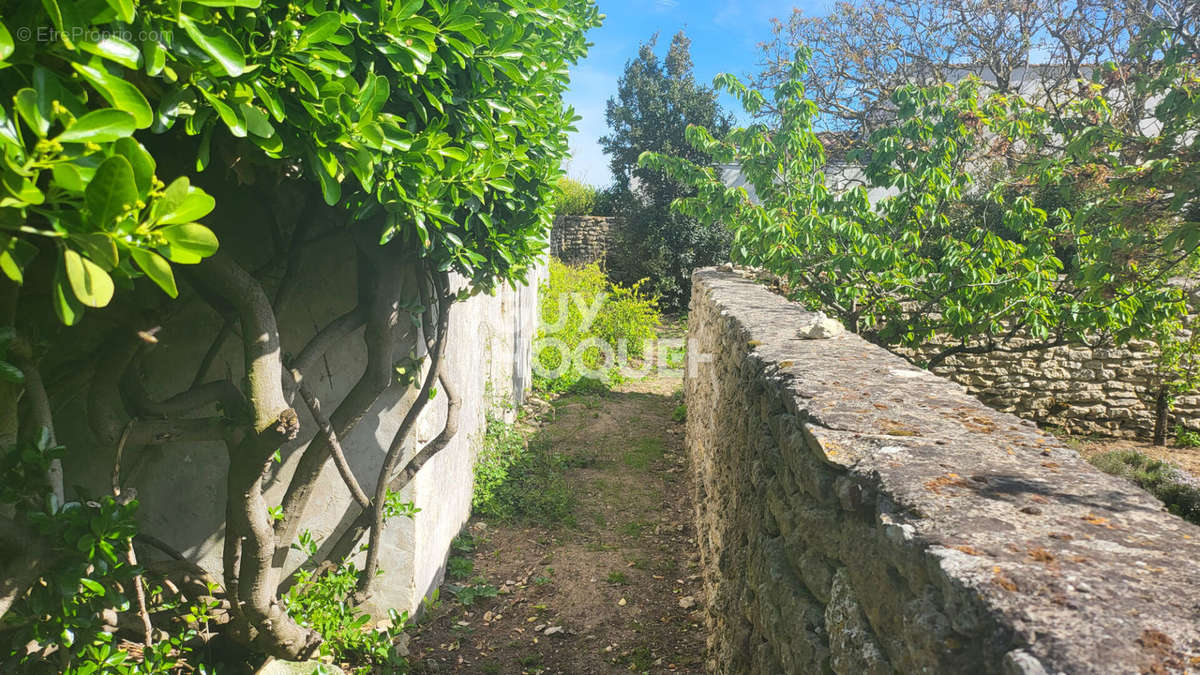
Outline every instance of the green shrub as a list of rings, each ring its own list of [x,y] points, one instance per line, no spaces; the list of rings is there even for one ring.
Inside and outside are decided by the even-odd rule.
[[[597,198],[598,190],[595,188],[564,176],[559,178],[556,185],[555,204],[556,204],[555,215],[592,215]]]
[[[1170,463],[1155,459],[1135,450],[1116,450],[1092,456],[1089,460],[1093,465],[1107,473],[1127,478],[1159,499],[1166,505],[1169,511],[1194,523],[1200,524],[1200,481]]]
[[[405,672],[408,662],[396,653],[394,646],[409,622],[407,613],[389,609],[387,626],[382,630],[370,629],[371,616],[359,609],[355,596],[360,572],[352,562],[344,561],[337,566],[326,564],[314,569],[300,569],[295,576],[295,583],[283,597],[290,616],[302,625],[310,627],[320,633],[325,641],[319,646],[319,655],[333,658],[337,663],[349,666],[358,675],[374,672]],[[300,536],[300,544],[292,547],[303,550],[311,556],[315,555],[317,546],[310,533],[306,531]]]
[[[567,459],[541,443],[528,444],[513,426],[499,419],[489,418],[482,449],[474,468],[475,480],[472,503],[475,513],[480,516],[505,520],[526,520],[548,526],[562,523],[571,524],[573,520],[572,512],[577,502],[577,497],[565,479],[564,472],[568,465]]]
[[[540,289],[540,327],[534,350],[534,388],[545,391],[564,392],[580,387],[593,388],[595,384],[612,384],[620,379],[619,367],[628,359],[641,359],[645,356],[661,322],[656,298],[645,294],[639,282],[629,287],[610,283],[598,263],[576,268],[552,259],[549,278]]]
[[[1175,442],[1177,446],[1188,448],[1200,447],[1200,432],[1193,431],[1188,429],[1182,425],[1177,425],[1175,432]]]

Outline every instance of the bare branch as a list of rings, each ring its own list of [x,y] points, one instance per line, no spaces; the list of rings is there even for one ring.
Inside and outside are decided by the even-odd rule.
[[[453,298],[448,289],[448,280],[445,273],[434,273],[433,278],[438,316],[435,348],[430,355],[429,372],[417,396],[393,438],[380,470],[373,501],[374,506],[367,555],[359,585],[361,591],[368,592],[378,569],[378,559],[382,533],[384,507],[392,475],[396,468],[411,430],[428,403],[433,384],[442,376],[443,362],[447,342],[450,310]],[[453,426],[452,433],[457,429],[457,405],[448,414],[447,424]],[[445,443],[440,443],[440,447],[433,449],[428,457],[445,447]]]

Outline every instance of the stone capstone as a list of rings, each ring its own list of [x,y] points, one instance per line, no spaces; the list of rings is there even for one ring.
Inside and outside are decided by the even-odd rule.
[[[813,315],[735,271],[696,270],[688,324],[689,356],[696,365],[686,380],[687,442],[695,478],[696,530],[706,597],[696,605],[711,633],[707,662],[716,673],[913,673],[1090,674],[1194,672],[1200,662],[1200,529],[1164,511],[1161,502],[1122,479],[1103,474],[1028,421],[991,409],[958,384],[913,367],[908,362],[849,333],[834,339],[801,339],[796,326]]]

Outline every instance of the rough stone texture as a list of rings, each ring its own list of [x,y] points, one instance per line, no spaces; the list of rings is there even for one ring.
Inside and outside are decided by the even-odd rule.
[[[453,305],[445,364],[462,398],[459,432],[451,443],[424,466],[401,494],[421,509],[413,519],[395,518],[386,524],[380,560],[385,579],[365,607],[377,616],[386,616],[386,608],[415,611],[423,597],[440,583],[450,542],[469,518],[474,462],[488,409],[512,409],[531,383],[531,344],[536,331],[537,286],[547,272],[543,263],[531,273],[526,286],[498,288],[494,295],[481,294]],[[220,577],[225,500],[226,448],[220,443],[177,443],[149,449],[131,448],[125,459],[124,478],[139,491],[141,527]],[[296,299],[279,318],[282,343],[287,350],[306,343],[315,330],[353,307],[357,294],[351,242],[331,239],[321,257],[314,256],[296,290]],[[195,367],[221,325],[218,317],[200,303],[192,303],[159,333],[159,344],[145,358],[145,376],[153,395],[161,398],[188,388]],[[384,455],[417,390],[392,386],[342,442],[357,479],[371,495]],[[82,397],[64,404],[59,432],[67,447],[82,450],[67,462],[67,484],[88,485],[93,493],[107,491],[112,451],[98,451],[88,429]],[[304,526],[323,546],[330,546],[359,513],[331,461],[327,463],[316,484],[313,497],[302,517]],[[328,415],[361,375],[366,361],[360,328],[326,353],[318,371],[307,374]],[[266,488],[267,503],[278,504],[303,450],[317,430],[306,408],[297,400],[302,432],[297,440],[281,448],[283,463]],[[418,447],[407,447],[402,463],[440,432],[445,419],[446,397],[438,395],[419,418],[415,431]],[[219,374],[240,372],[241,349],[237,339],[228,341],[211,370]],[[299,551],[292,551],[285,568],[291,570],[303,562]],[[410,336],[397,336],[403,354],[412,346]]]
[[[596,216],[557,216],[551,231],[551,255],[570,265],[584,265],[605,260],[613,232],[613,218]]]
[[[719,673],[1096,673],[1181,672],[1200,664],[1200,530],[1164,511],[1158,501],[1121,479],[1102,474],[1028,422],[984,406],[958,385],[928,373],[850,333],[824,340],[800,339],[793,328],[811,313],[735,273],[706,269],[695,272],[689,327],[689,356],[687,442],[696,472],[697,529],[706,586],[711,668]]]
[[[1085,345],[1071,345],[1025,352],[998,352],[950,357],[933,371],[965,386],[968,391],[996,409],[1047,424],[1062,427],[1070,431],[1126,437],[1148,437],[1153,433],[1155,401],[1162,378],[1156,366],[1158,347],[1153,341],[1140,340],[1118,347],[1091,348]],[[1171,414],[1171,429],[1177,424],[1200,431],[1200,393],[1178,396]],[[932,345],[919,351],[896,351],[926,361],[942,348]],[[1195,314],[1200,307],[1200,298],[1194,289],[1189,289],[1189,304]],[[1031,342],[1019,338],[1011,341],[1010,348],[1020,348]]]

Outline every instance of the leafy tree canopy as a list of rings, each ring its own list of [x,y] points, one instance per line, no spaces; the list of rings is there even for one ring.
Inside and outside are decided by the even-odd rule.
[[[1088,338],[1123,341],[1173,326],[1184,310],[1180,292],[1167,284],[1168,277],[1194,261],[1200,241],[1200,137],[1200,83],[1195,54],[1162,27],[1144,32],[1136,47],[1156,66],[1135,83],[1148,122],[1130,130],[1101,95],[1105,79],[1121,75],[1114,64],[1097,70],[1078,101],[1056,114],[1011,94],[984,95],[977,80],[926,88],[903,86],[891,96],[896,118],[872,134],[866,148],[853,157],[864,165],[864,185],[838,190],[826,183],[824,149],[813,128],[818,106],[806,97],[808,49],[799,51],[788,80],[776,87],[772,103],[781,113],[777,131],[759,123],[719,138],[701,127],[689,128],[689,139],[708,163],[648,152],[641,160],[644,167],[658,169],[698,190],[696,196],[676,200],[674,209],[708,223],[727,223],[734,229],[734,258],[784,276],[802,299],[841,318],[848,327],[884,343],[918,346],[938,336],[951,342],[933,362],[955,353],[1003,349],[1016,334],[1035,338],[1034,348]],[[739,164],[762,202],[752,202],[743,188],[725,188],[710,162]],[[764,110],[766,97],[724,74],[717,83],[739,97],[751,114]],[[1058,206],[1043,209],[1033,195],[1051,195]],[[984,187],[976,182],[984,174],[1002,177]],[[869,189],[887,191],[880,199],[868,200]]]
[[[674,154],[698,162],[704,159],[685,139],[688,125],[701,125],[723,132],[731,126],[732,119],[721,110],[715,90],[694,80],[689,39],[681,32],[675,35],[664,60],[655,55],[656,37],[640,47],[638,57],[628,62],[619,83],[617,96],[607,102],[606,116],[611,133],[599,140],[609,158],[617,195],[605,198],[615,204],[614,215],[622,218],[621,237],[611,261],[615,278],[629,284],[648,277],[654,291],[661,295],[668,306],[679,307],[686,304],[691,268],[723,260],[728,252],[728,235],[722,230],[670,212],[670,201],[691,194],[691,189],[658,172],[647,170],[636,164],[640,154],[646,151]]]

